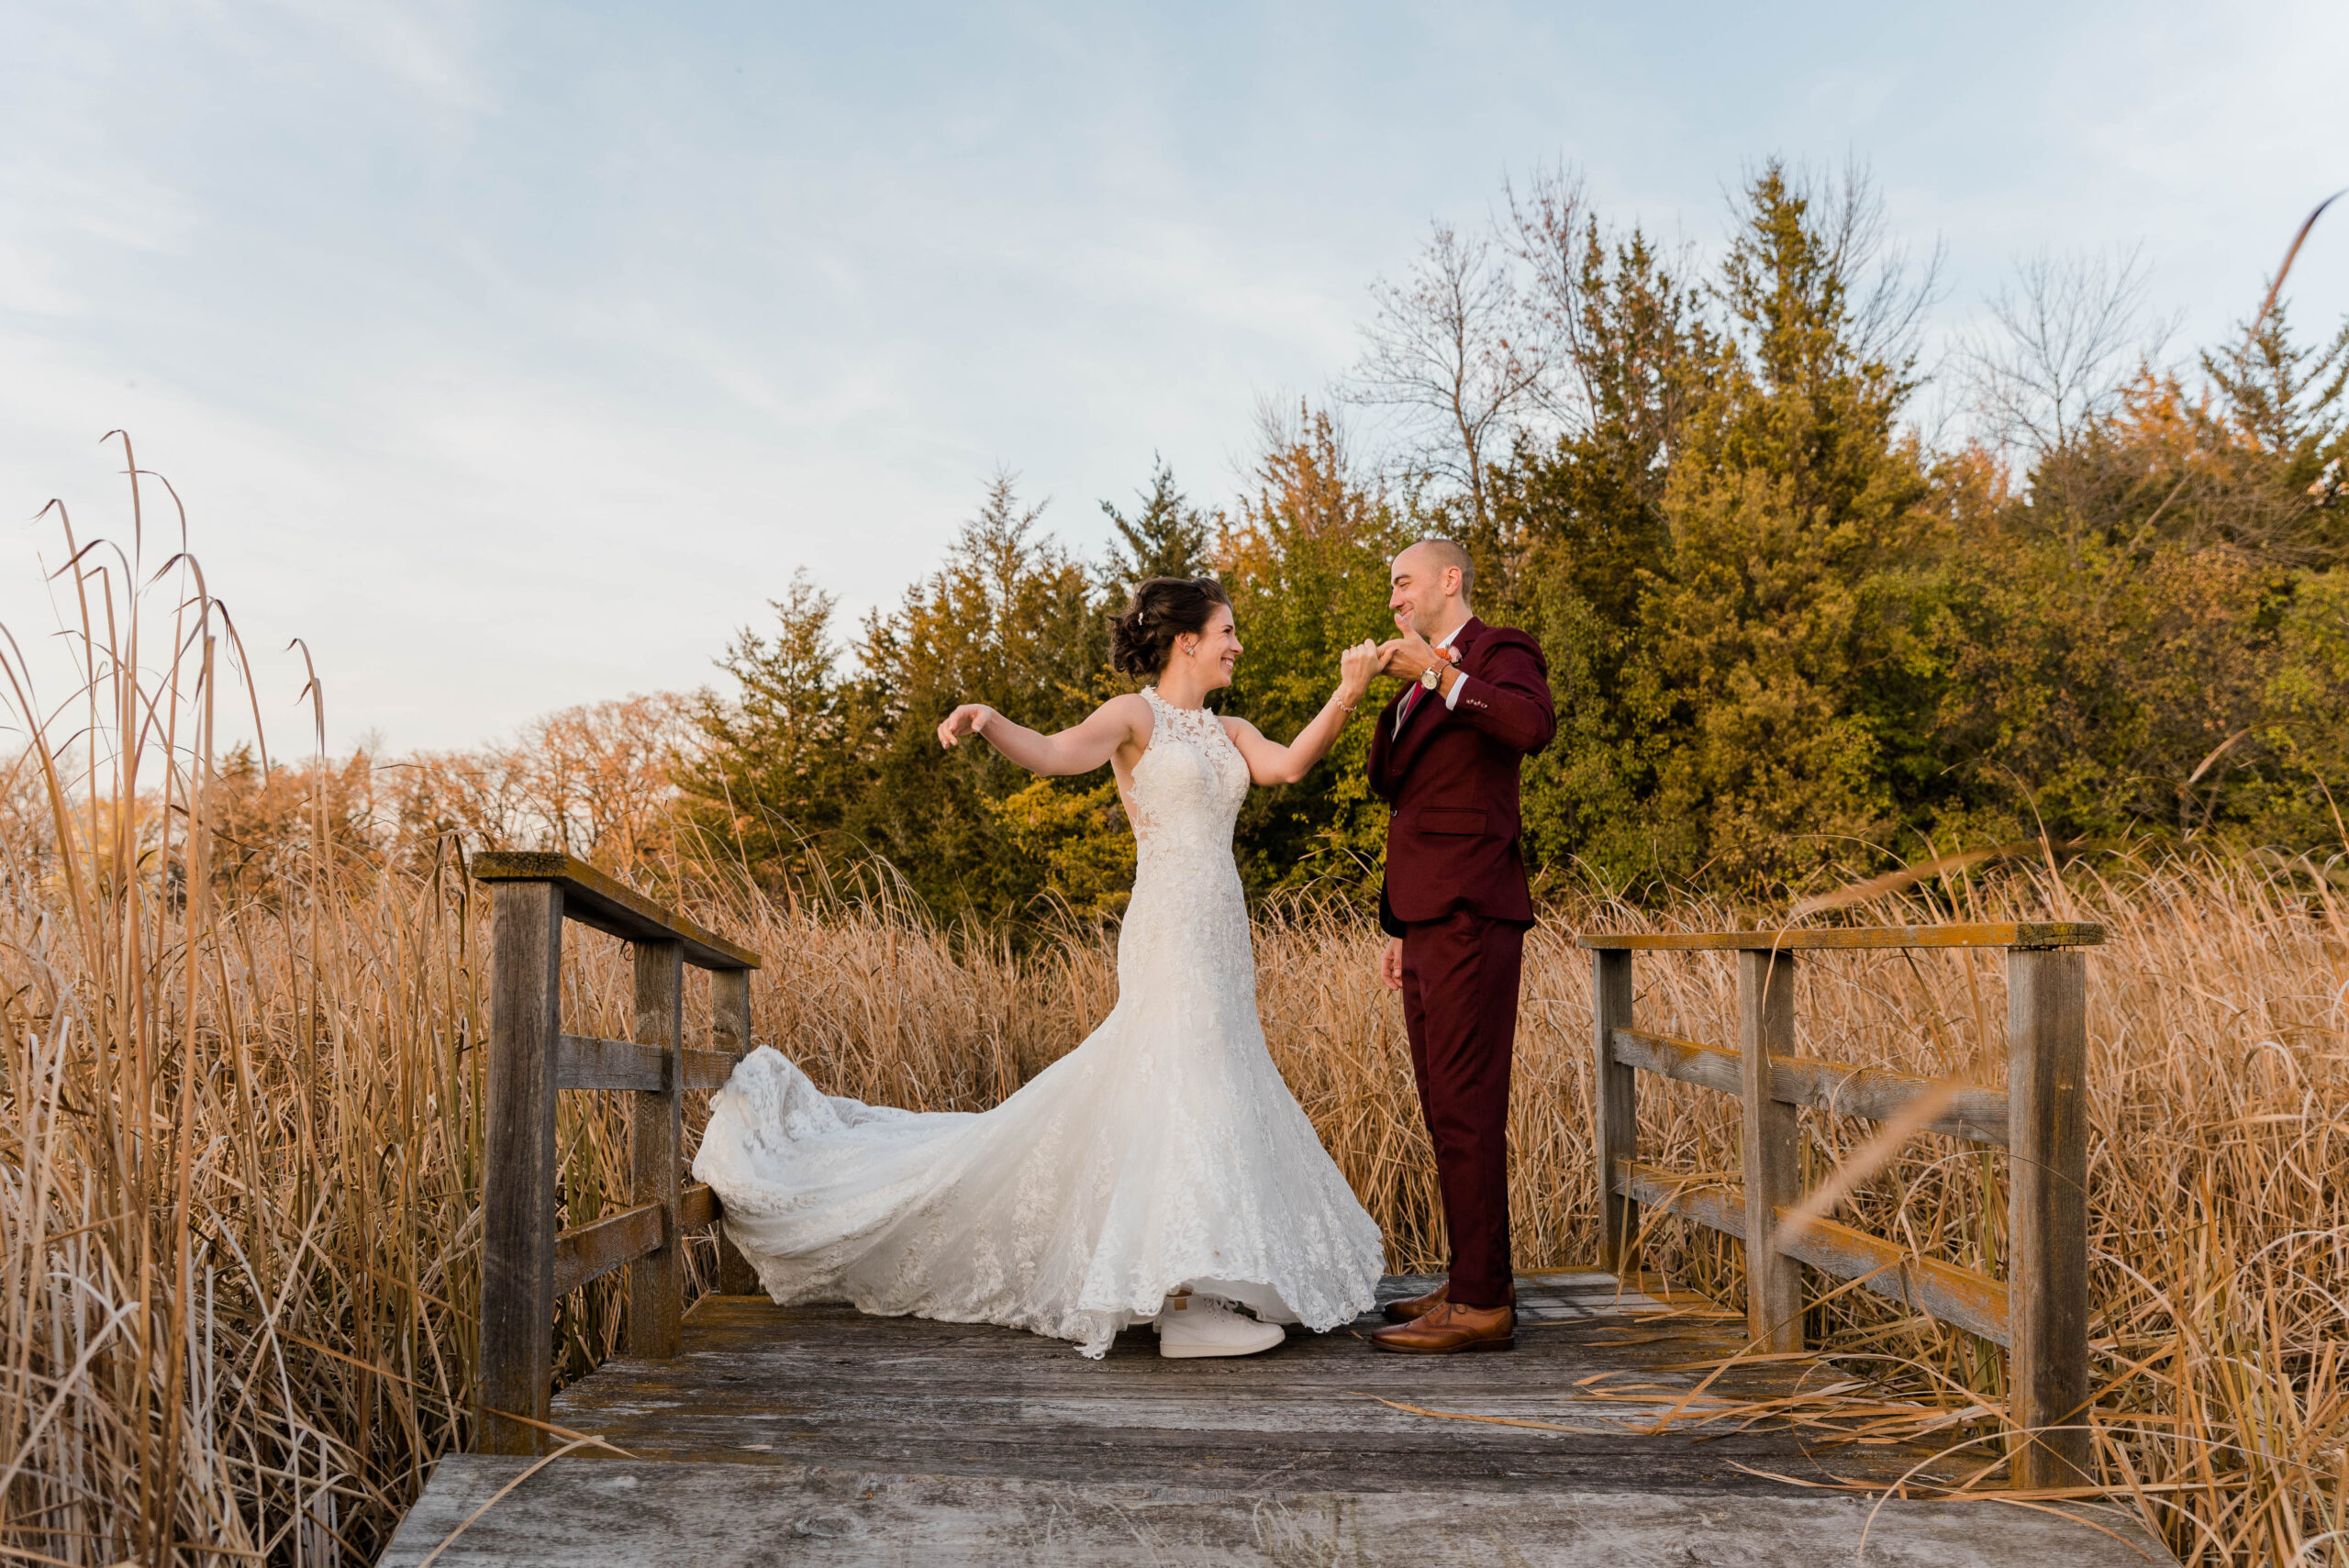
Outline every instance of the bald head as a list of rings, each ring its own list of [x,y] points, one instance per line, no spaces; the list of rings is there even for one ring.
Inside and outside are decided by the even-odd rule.
[[[1400,573],[1408,561],[1413,569],[1440,574],[1449,568],[1459,573],[1456,588],[1457,596],[1464,603],[1471,600],[1474,571],[1472,556],[1464,547],[1450,539],[1431,539],[1419,541],[1408,547],[1396,559],[1395,569]]]
[[[1398,554],[1392,565],[1390,606],[1399,617],[1407,615],[1419,635],[1433,641],[1446,636],[1469,617],[1474,565],[1468,551],[1452,539],[1431,539],[1416,542]]]

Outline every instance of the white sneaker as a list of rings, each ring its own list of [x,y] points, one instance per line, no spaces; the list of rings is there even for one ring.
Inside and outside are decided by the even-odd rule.
[[[1281,1326],[1263,1322],[1208,1297],[1186,1295],[1168,1296],[1156,1320],[1162,1358],[1230,1357],[1258,1353],[1285,1342],[1286,1333]]]

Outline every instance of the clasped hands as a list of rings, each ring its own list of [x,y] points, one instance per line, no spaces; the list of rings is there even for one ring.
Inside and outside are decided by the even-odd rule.
[[[1341,656],[1341,681],[1337,698],[1350,707],[1363,696],[1373,675],[1382,674],[1414,683],[1430,668],[1442,668],[1451,662],[1443,651],[1434,648],[1411,627],[1406,616],[1399,614],[1395,617],[1400,635],[1381,643],[1368,639],[1343,651]]]
[[[1398,613],[1395,617],[1399,635],[1378,646],[1376,651],[1379,673],[1408,682],[1416,682],[1431,668],[1440,669],[1452,662],[1445,653],[1428,642],[1410,624],[1407,614]]]

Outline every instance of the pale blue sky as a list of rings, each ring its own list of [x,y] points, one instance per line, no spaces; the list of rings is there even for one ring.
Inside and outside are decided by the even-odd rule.
[[[1261,394],[1318,393],[1350,363],[1370,281],[1405,267],[1433,217],[1480,221],[1506,176],[1569,158],[1609,215],[1709,245],[1742,168],[1765,154],[1872,164],[1900,236],[1949,252],[1940,331],[1963,327],[2021,251],[2143,244],[2154,303],[2183,314],[2182,346],[2244,314],[2307,207],[2349,178],[2349,102],[2336,90],[2349,14],[2340,4],[1497,6],[897,6],[7,3],[0,28],[0,615],[22,638],[49,625],[33,554],[57,559],[53,529],[20,521],[62,495],[87,532],[124,518],[101,432],[125,425],[192,506],[195,548],[257,650],[306,637],[328,682],[336,745],[373,729],[394,748],[470,744],[563,704],[710,680],[709,658],[803,564],[853,609],[885,599],[928,565],[997,465],[1014,470],[1064,538],[1097,546],[1101,497],[1128,500],[1158,451],[1204,500],[1232,493]],[[2312,239],[2295,282],[2304,326],[2349,310],[2349,213]],[[261,671],[273,727],[296,740],[298,671],[273,656]]]

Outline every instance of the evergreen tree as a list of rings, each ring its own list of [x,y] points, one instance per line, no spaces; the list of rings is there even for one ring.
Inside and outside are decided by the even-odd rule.
[[[718,664],[733,678],[737,691],[730,698],[705,689],[690,714],[701,745],[677,760],[675,780],[707,851],[759,866],[804,872],[807,849],[833,836],[868,782],[873,734],[869,712],[874,696],[867,684],[842,679],[832,628],[837,598],[816,588],[804,572],[796,574],[785,598],[770,602],[777,623],[771,638],[744,628]]]
[[[1163,460],[1154,459],[1150,490],[1141,495],[1141,508],[1130,520],[1108,500],[1099,503],[1119,539],[1111,547],[1105,575],[1105,595],[1113,607],[1124,604],[1138,583],[1154,576],[1190,578],[1209,574],[1209,543],[1220,520],[1213,515],[1190,506]]]
[[[1894,417],[1914,385],[1909,360],[1896,346],[1874,345],[1860,305],[1869,205],[1863,187],[1804,189],[1776,161],[1757,173],[1713,294],[1726,329],[1712,343],[1701,387],[1686,414],[1663,505],[1672,536],[1671,573],[1649,591],[1641,650],[1671,708],[1654,806],[1661,820],[1694,825],[1704,867],[1733,885],[1756,889],[1794,878],[1857,842],[1886,842],[1894,820],[1880,706],[1869,686],[1903,659],[1898,566],[1931,493],[1918,447],[1897,434]]]
[[[1524,812],[1530,857],[1537,863],[1575,864],[1619,889],[1688,859],[1686,824],[1658,822],[1652,812],[1664,711],[1652,666],[1637,655],[1645,637],[1642,617],[1650,591],[1670,574],[1672,543],[1663,505],[1669,463],[1692,385],[1691,361],[1709,342],[1690,291],[1672,275],[1642,233],[1610,245],[1593,223],[1584,245],[1571,341],[1588,423],[1543,449],[1521,440],[1509,464],[1494,477],[1497,536],[1478,552],[1483,614],[1531,632],[1546,651],[1560,721],[1558,738],[1524,769]]]
[[[1389,562],[1411,537],[1384,493],[1356,473],[1336,424],[1327,413],[1308,409],[1292,427],[1269,428],[1252,494],[1217,543],[1217,571],[1233,601],[1236,628],[1245,650],[1220,705],[1282,740],[1293,735],[1322,707],[1336,685],[1341,651],[1364,639],[1392,637]],[[1239,840],[1242,874],[1253,891],[1330,884],[1374,888],[1384,841],[1385,808],[1369,792],[1365,774],[1370,729],[1365,710],[1343,730],[1330,754],[1297,786],[1252,790],[1241,815]],[[1364,709],[1381,703],[1387,692],[1375,684]]]
[[[870,615],[855,652],[873,687],[871,784],[847,806],[843,826],[858,843],[885,857],[940,912],[1025,915],[1049,889],[1049,866],[1019,845],[995,805],[1030,785],[1030,776],[982,743],[943,751],[935,727],[961,702],[985,702],[1029,728],[1050,731],[1077,723],[1107,695],[1107,628],[1084,565],[1039,528],[1040,509],[1022,507],[1008,475],[992,481],[980,509],[949,548],[945,565],[907,592],[896,611]],[[1099,787],[1099,779],[1049,780],[1047,789],[1081,795]]]

